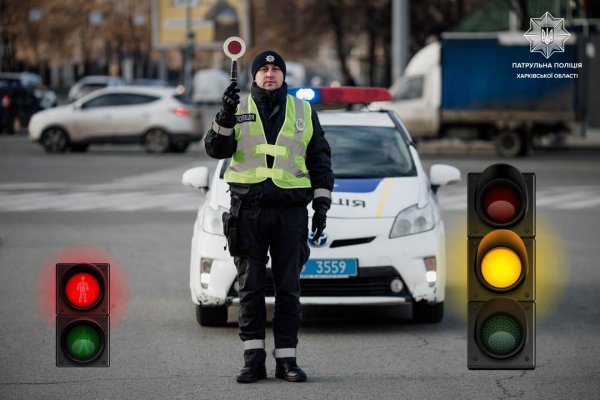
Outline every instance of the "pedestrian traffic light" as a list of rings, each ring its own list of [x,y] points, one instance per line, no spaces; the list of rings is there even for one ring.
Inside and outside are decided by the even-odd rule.
[[[58,263],[56,268],[56,367],[109,367],[109,326],[110,302],[109,295],[110,289],[109,264],[99,263]]]
[[[523,173],[509,164],[493,164],[480,173],[469,173],[467,193],[468,259],[468,306],[467,365],[469,369],[535,369],[535,173]]]

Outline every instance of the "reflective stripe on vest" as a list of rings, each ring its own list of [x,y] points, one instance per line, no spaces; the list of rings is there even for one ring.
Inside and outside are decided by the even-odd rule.
[[[310,188],[311,184],[305,162],[307,146],[312,137],[313,131],[310,104],[293,96],[288,95],[286,101],[285,118],[274,145],[268,144],[262,123],[259,117],[252,121],[238,123],[235,127],[235,138],[237,142],[237,149],[232,158],[231,163],[224,176],[226,183],[238,183],[255,184],[270,178],[278,187],[286,189],[293,188]],[[246,111],[251,114],[259,115],[257,106],[251,97],[239,105],[239,111]],[[272,169],[267,167],[266,155],[274,157]]]

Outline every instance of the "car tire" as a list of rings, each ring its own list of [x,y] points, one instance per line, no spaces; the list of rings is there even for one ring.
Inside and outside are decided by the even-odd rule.
[[[171,146],[171,142],[169,134],[161,129],[155,128],[150,130],[144,135],[143,142],[144,147],[148,153],[164,153],[168,151]]]
[[[180,141],[172,144],[170,150],[175,153],[181,153],[185,152],[188,148],[190,144],[190,142],[188,141]]]
[[[71,152],[80,153],[85,152],[88,150],[89,146],[89,144],[85,143],[72,143],[70,146],[70,148]]]
[[[52,127],[44,130],[41,136],[41,143],[47,153],[61,153],[65,152],[69,145],[69,139],[68,135],[64,129],[56,127]]]
[[[440,322],[443,318],[444,310],[444,302],[434,303],[428,303],[423,301],[413,303],[413,321],[419,323],[436,323]]]
[[[514,158],[514,157],[527,155],[528,149],[528,142],[524,136],[518,132],[506,130],[508,131],[501,131],[496,137],[494,143],[496,154],[505,158]]]
[[[198,322],[201,326],[211,327],[222,326],[226,325],[227,321],[227,306],[215,306],[211,307],[207,306],[196,305],[196,318]]]

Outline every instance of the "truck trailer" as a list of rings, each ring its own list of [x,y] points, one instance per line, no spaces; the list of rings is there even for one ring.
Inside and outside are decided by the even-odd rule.
[[[541,137],[548,135],[558,139],[576,131],[583,117],[584,110],[580,97],[580,83],[583,79],[582,66],[574,34],[566,41],[563,52],[555,52],[548,58],[538,52],[532,52],[529,41],[521,33],[515,32],[500,33],[444,33],[440,40],[429,44],[415,54],[406,67],[404,75],[391,87],[393,101],[376,103],[375,107],[393,110],[397,112],[415,139],[455,137],[493,141],[497,153],[505,157],[524,156]]]

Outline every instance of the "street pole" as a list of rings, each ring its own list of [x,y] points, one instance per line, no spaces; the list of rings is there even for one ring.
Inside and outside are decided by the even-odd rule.
[[[394,82],[401,76],[408,61],[410,37],[410,31],[409,0],[392,0],[392,82]]]
[[[192,29],[192,18],[191,14],[192,8],[192,3],[188,2],[186,10],[186,50],[185,52],[186,54],[184,66],[184,86],[186,90],[186,94],[191,97],[192,85],[193,61],[194,57],[194,33]]]

